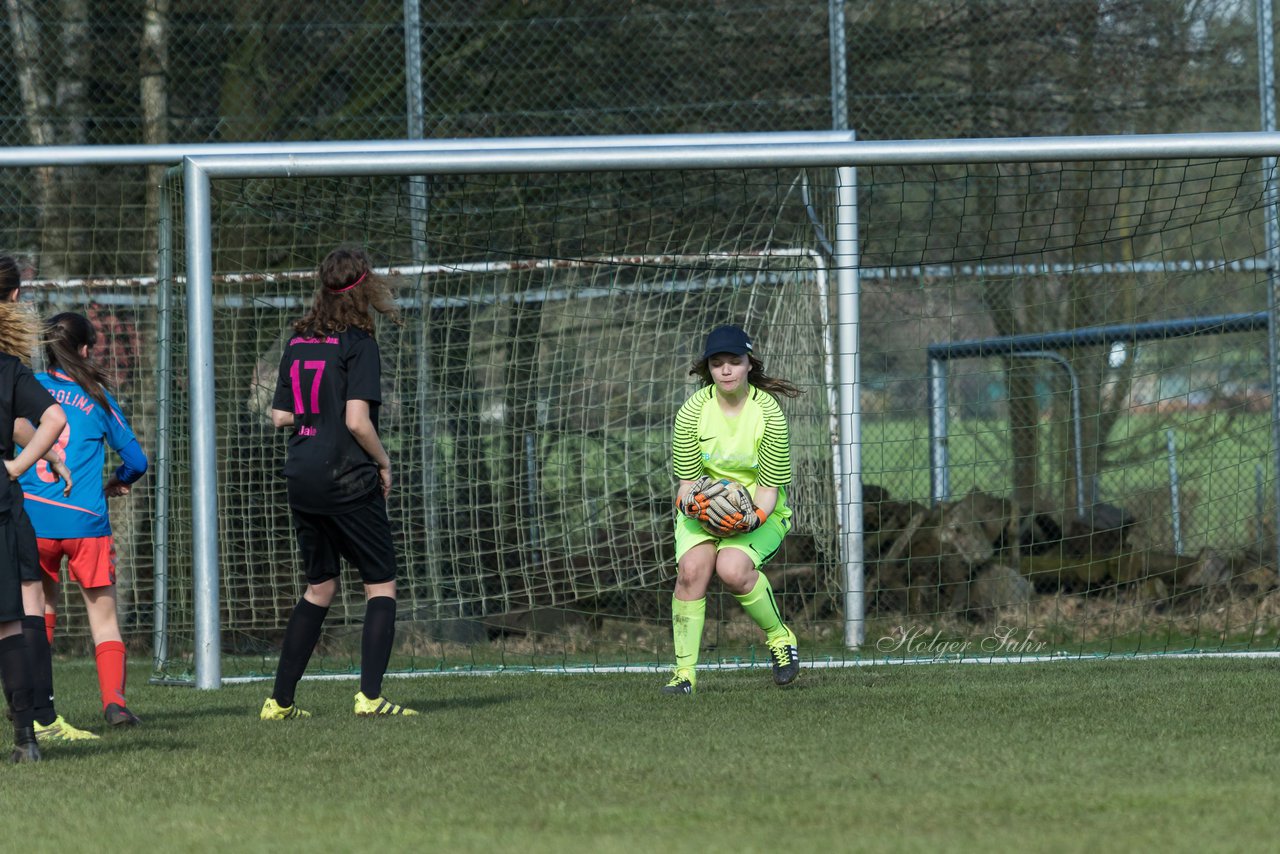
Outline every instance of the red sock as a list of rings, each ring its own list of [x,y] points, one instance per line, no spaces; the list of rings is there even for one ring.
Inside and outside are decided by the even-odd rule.
[[[120,641],[105,641],[96,646],[95,653],[100,691],[103,707],[113,703],[125,706],[126,653],[124,644]]]
[[[52,647],[54,636],[57,617],[56,613],[45,612],[44,617],[44,621],[47,635],[50,646]]]

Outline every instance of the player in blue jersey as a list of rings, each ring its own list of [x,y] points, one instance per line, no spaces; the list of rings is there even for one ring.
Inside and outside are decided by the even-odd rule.
[[[19,309],[15,302],[20,277],[15,260],[8,256],[0,256],[0,454],[10,481],[15,480],[52,448],[65,424],[65,415],[16,354],[30,354],[37,338],[35,314]],[[13,762],[33,762],[41,759],[35,732],[33,713],[34,679],[32,661],[24,631],[24,612],[21,582],[21,560],[14,491],[0,488],[0,678],[14,727]],[[14,456],[13,426],[18,418],[38,425],[20,453]]]
[[[115,554],[106,499],[127,494],[131,485],[146,472],[148,461],[118,403],[108,391],[106,373],[88,356],[98,337],[92,323],[82,315],[63,312],[47,320],[45,346],[45,369],[36,377],[66,412],[67,423],[57,442],[74,479],[70,494],[66,496],[58,477],[45,460],[38,463],[22,477],[26,506],[37,536],[41,579],[23,581],[28,613],[41,604],[50,638],[56,617],[62,564],[66,560],[68,577],[80,584],[93,641],[104,720],[114,726],[134,726],[141,722],[126,703],[126,652],[117,617]],[[104,486],[102,479],[107,445],[119,455],[121,462]]]
[[[295,323],[281,360],[271,416],[276,428],[292,428],[283,473],[307,586],[287,624],[273,691],[260,710],[261,720],[290,720],[310,715],[295,705],[295,689],[318,642],[329,605],[337,591],[341,558],[356,568],[364,584],[366,606],[362,637],[360,686],[353,709],[360,716],[418,714],[382,697],[381,690],[395,635],[397,558],[385,501],[392,487],[392,463],[378,435],[378,413],[381,400],[380,354],[374,335],[374,312],[401,322],[387,283],[372,270],[367,254],[359,248],[341,247],[328,254],[319,267],[320,284],[310,311]]]
[[[787,493],[792,478],[788,423],[775,395],[795,397],[802,391],[788,381],[767,375],[748,335],[737,326],[721,326],[709,333],[702,356],[689,370],[703,385],[684,402],[676,416],[672,440],[673,473],[678,480],[675,529],[677,577],[673,601],[673,636],[676,666],[662,693],[688,696],[696,691],[696,669],[705,616],[705,594],[714,575],[765,633],[772,660],[774,682],[782,687],[794,681],[801,669],[796,637],[783,620],[769,582],[761,567],[773,556],[791,525]],[[697,519],[705,504],[698,488],[705,478],[734,480],[748,488],[757,510],[717,537],[703,529]]]

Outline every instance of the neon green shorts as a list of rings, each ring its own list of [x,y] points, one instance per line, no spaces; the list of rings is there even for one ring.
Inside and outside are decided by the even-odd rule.
[[[763,565],[773,556],[790,527],[789,521],[771,515],[762,526],[751,532],[719,539],[708,533],[694,520],[679,513],[675,522],[676,558],[677,563],[689,549],[701,543],[710,541],[716,543],[717,551],[727,548],[736,548],[748,553],[757,569]]]

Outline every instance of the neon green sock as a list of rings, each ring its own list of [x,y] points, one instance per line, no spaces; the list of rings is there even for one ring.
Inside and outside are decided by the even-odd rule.
[[[672,603],[673,637],[677,669],[693,672],[698,661],[701,639],[704,627],[706,603],[705,597],[690,601],[680,600],[673,597]]]
[[[763,572],[758,572],[758,579],[752,590],[744,595],[735,597],[747,613],[765,633],[769,643],[791,635],[783,621],[773,593],[771,585]]]

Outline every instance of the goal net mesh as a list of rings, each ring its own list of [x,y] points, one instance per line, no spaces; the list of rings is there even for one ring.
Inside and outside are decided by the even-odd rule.
[[[858,170],[860,396],[858,421],[863,501],[865,647],[844,650],[845,590],[835,487],[835,278],[830,251],[836,174],[828,169],[711,170],[406,178],[291,178],[213,182],[217,415],[218,473],[220,583],[226,676],[269,674],[301,579],[280,476],[286,437],[269,428],[267,410],[283,335],[310,302],[317,260],[339,242],[365,245],[396,285],[404,323],[379,325],[384,371],[382,434],[396,467],[391,509],[401,559],[400,628],[393,670],[649,665],[671,661],[670,602],[674,580],[670,428],[677,406],[695,387],[688,371],[709,328],[730,321],[750,330],[769,369],[807,392],[782,404],[791,422],[796,526],[766,570],[810,660],[961,655],[1099,654],[1276,649],[1275,476],[1267,356],[1266,169],[1251,159],[864,167]],[[191,636],[185,423],[176,424],[166,672],[184,672]],[[713,582],[702,660],[751,663],[765,659],[760,632]],[[356,670],[363,603],[355,573],[347,574],[312,670]],[[930,412],[929,347],[977,340],[988,349],[944,363],[945,411]],[[1099,342],[1060,336],[1096,328],[1130,328]],[[173,383],[175,411],[186,413],[182,380]],[[186,364],[182,332],[172,342],[175,364]],[[183,316],[179,269],[174,318]]]
[[[722,172],[463,178],[432,181],[427,231],[414,259],[408,184],[394,179],[265,180],[215,183],[215,306],[220,584],[227,675],[268,672],[302,581],[280,471],[287,436],[269,427],[269,407],[284,336],[313,298],[316,261],[339,242],[365,245],[396,288],[403,323],[379,322],[384,381],[379,430],[394,462],[395,489],[390,504],[401,566],[396,668],[648,663],[665,658],[674,567],[670,433],[675,411],[697,383],[688,373],[711,327],[735,322],[751,330],[770,373],[790,379],[807,392],[785,406],[791,423],[796,524],[779,567],[802,568],[806,599],[828,611],[839,601],[827,261],[812,239],[819,211],[804,204],[803,174]],[[343,671],[356,666],[364,597],[354,572],[330,615],[316,667]],[[169,624],[180,672],[191,610],[181,575],[191,532],[175,526]],[[753,655],[746,633],[725,643]],[[173,489],[176,503],[188,489],[180,470]],[[173,457],[183,460],[187,450],[179,434]]]

